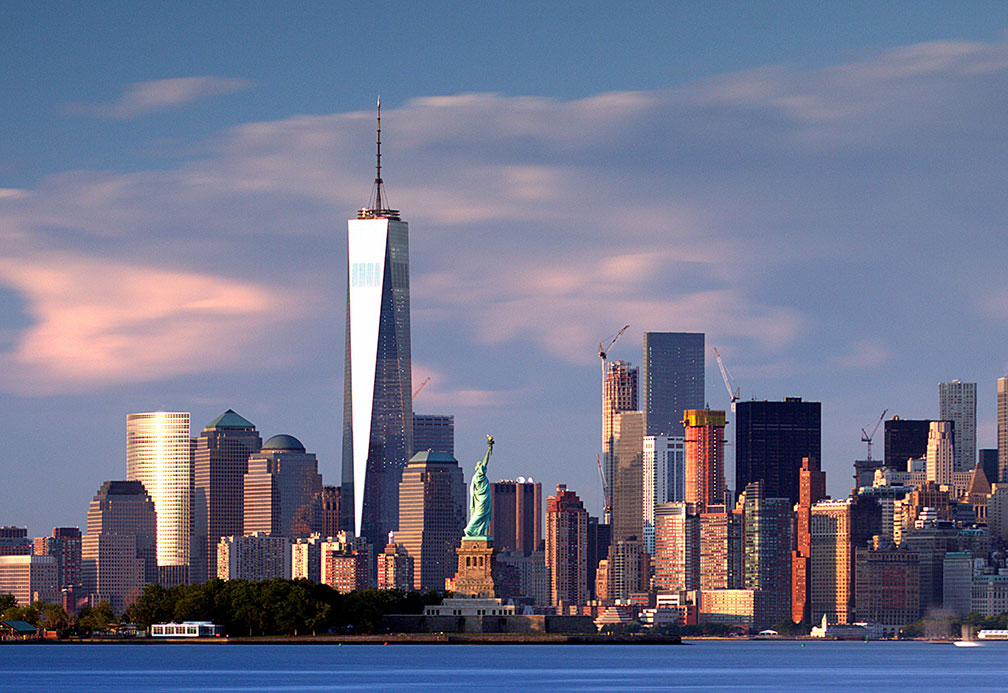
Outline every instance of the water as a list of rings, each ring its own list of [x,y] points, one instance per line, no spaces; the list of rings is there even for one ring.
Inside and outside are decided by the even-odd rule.
[[[1008,643],[971,648],[916,642],[807,642],[775,641],[714,641],[675,646],[643,645],[243,645],[234,644],[0,645],[0,690],[33,691],[192,691],[313,690],[392,691],[517,690],[521,692],[569,690],[772,690],[861,691],[866,690],[945,691],[964,688],[973,692],[1003,690],[1008,684]]]

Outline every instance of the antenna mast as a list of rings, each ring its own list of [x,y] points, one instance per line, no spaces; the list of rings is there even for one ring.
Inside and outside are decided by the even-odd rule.
[[[358,210],[358,219],[376,219],[385,218],[398,220],[400,218],[398,210],[387,208],[387,195],[384,195],[384,187],[381,175],[381,104],[379,95],[377,102],[376,176],[374,181],[371,199],[367,207]]]

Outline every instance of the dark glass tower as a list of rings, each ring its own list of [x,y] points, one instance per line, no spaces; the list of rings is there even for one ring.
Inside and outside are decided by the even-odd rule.
[[[387,208],[380,167],[380,107],[379,103],[378,170],[369,206],[358,211],[357,219],[348,220],[348,266],[342,482],[341,526],[364,538],[374,547],[386,546],[388,532],[398,529],[398,487],[412,447],[412,420],[408,226],[396,210]]]
[[[705,405],[705,357],[704,353],[705,335],[701,333],[659,332],[645,332],[643,336],[642,397],[641,407],[644,412],[645,435],[684,436],[683,414],[686,409],[703,409]]]
[[[908,459],[925,457],[927,447],[930,424],[930,420],[910,420],[895,417],[884,422],[884,458],[886,467],[906,472]]]
[[[739,401],[736,407],[736,490],[744,489],[752,482],[763,481],[763,493],[768,497],[785,498],[793,505],[799,501],[799,477],[803,457],[821,459],[821,402],[803,402],[800,397],[789,397],[782,401]]]

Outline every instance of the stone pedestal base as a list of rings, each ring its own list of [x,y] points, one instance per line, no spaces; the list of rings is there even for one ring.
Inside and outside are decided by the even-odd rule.
[[[494,550],[492,540],[487,538],[477,539],[463,538],[460,547],[456,549],[459,559],[458,570],[454,578],[445,579],[445,589],[453,592],[458,596],[466,596],[478,598],[492,598],[496,596],[496,589],[493,576],[494,560]]]

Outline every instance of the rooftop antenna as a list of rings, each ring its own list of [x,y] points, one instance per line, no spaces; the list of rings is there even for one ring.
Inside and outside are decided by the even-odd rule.
[[[377,100],[377,126],[376,177],[374,181],[372,196],[369,206],[358,211],[358,219],[373,219],[382,218],[399,219],[399,211],[384,207],[388,200],[382,201],[384,189],[381,173],[381,105],[379,96]]]

